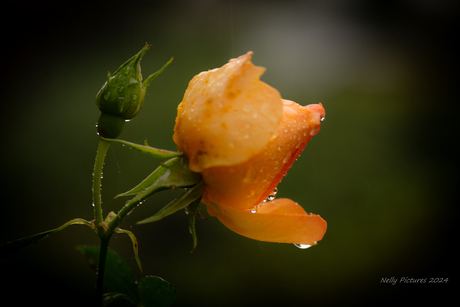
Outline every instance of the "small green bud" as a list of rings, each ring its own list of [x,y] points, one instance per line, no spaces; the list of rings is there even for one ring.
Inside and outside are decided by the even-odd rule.
[[[139,111],[145,98],[146,91],[152,80],[156,77],[171,63],[172,59],[165,64],[162,68],[150,76],[143,82],[141,72],[140,61],[151,45],[146,44],[139,52],[121,66],[112,74],[107,74],[107,80],[96,96],[96,104],[102,113],[108,115],[112,115],[115,122],[110,124],[110,116],[101,116],[98,125],[99,134],[104,137],[113,138],[111,135],[119,135],[124,127],[124,121],[132,119]],[[100,123],[101,119],[103,119],[104,123]],[[121,124],[121,119],[123,119],[123,124]],[[116,130],[109,130],[113,128]]]
[[[126,119],[131,119],[136,115],[140,108],[142,102],[141,98],[143,90],[142,85],[142,78],[140,64],[141,59],[150,46],[146,45],[141,51],[118,68],[112,76],[109,72],[107,80],[97,95],[96,100],[96,104],[101,111],[102,112],[122,117]]]

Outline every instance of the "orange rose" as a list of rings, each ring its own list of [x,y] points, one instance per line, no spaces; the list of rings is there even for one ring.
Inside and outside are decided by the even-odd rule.
[[[309,214],[298,204],[288,199],[275,199],[276,187],[312,137],[318,132],[325,112],[321,104],[302,107],[294,102],[282,99],[278,91],[259,80],[265,69],[251,64],[251,51],[220,68],[200,73],[192,79],[179,106],[173,138],[179,149],[189,157],[189,168],[193,171],[201,173],[206,187],[202,200],[206,204],[209,214],[216,217],[231,230],[244,236],[262,241],[303,244],[312,245],[322,239],[327,227],[326,223],[319,215]]]

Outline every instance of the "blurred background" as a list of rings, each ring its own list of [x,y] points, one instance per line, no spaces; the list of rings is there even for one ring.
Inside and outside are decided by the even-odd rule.
[[[146,138],[151,146],[176,150],[172,138],[176,109],[191,78],[199,72],[222,66],[230,59],[253,50],[253,63],[267,68],[262,80],[279,90],[283,97],[304,105],[321,102],[327,114],[320,133],[314,137],[279,187],[278,197],[292,198],[308,211],[321,215],[328,223],[327,233],[317,246],[302,251],[293,245],[258,242],[235,234],[211,217],[206,221],[197,219],[198,247],[193,253],[186,215],[180,212],[155,223],[136,226],[135,222],[154,214],[175,196],[179,191],[163,192],[148,199],[127,218],[122,227],[133,231],[139,240],[139,251],[145,274],[160,276],[172,284],[178,295],[176,306],[308,306],[347,304],[364,305],[392,304],[404,300],[436,297],[439,303],[446,302],[458,280],[454,274],[454,198],[455,162],[459,151],[453,146],[459,135],[454,132],[458,106],[458,79],[453,69],[458,63],[457,33],[458,1],[338,1],[215,1],[93,1],[6,1],[2,29],[2,136],[1,165],[2,216],[0,243],[52,229],[73,218],[93,219],[91,194],[92,172],[98,140],[95,125],[99,115],[94,98],[106,79],[107,71],[113,72],[147,43],[153,45],[142,61],[144,77],[156,71],[173,55],[175,60],[150,87],[141,112],[127,125],[120,138],[141,144]],[[74,246],[99,244],[97,236],[87,227],[73,225],[0,265],[3,299],[13,298],[18,306],[42,302],[50,306],[86,306],[92,300],[95,276]],[[157,167],[160,161],[114,144],[107,154],[103,183],[104,212],[118,211],[126,200],[113,197],[133,187]],[[122,256],[140,279],[129,238],[117,234],[110,247]],[[382,278],[427,278],[427,284],[382,284]],[[448,284],[428,284],[429,278],[449,278]]]

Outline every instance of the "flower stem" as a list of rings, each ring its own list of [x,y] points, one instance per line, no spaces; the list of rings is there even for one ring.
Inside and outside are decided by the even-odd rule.
[[[102,172],[107,151],[111,143],[100,138],[97,151],[93,175],[93,185],[92,189],[93,195],[93,204],[94,208],[95,224],[97,228],[97,233],[101,240],[98,263],[97,266],[97,275],[95,295],[95,306],[102,306],[102,300],[105,268],[106,260],[111,233],[103,219],[101,195],[101,188]]]
[[[102,228],[103,218],[102,210],[101,191],[101,187],[102,171],[104,164],[105,157],[109,147],[110,147],[110,142],[104,140],[100,138],[97,151],[94,169],[93,178],[93,186],[92,190],[93,194],[93,202],[95,219],[95,223],[98,229]],[[102,233],[98,232],[98,233],[101,238]],[[105,231],[101,229],[102,232]]]
[[[137,195],[134,198],[127,202],[126,203],[125,205],[112,220],[108,223],[108,227],[109,231],[114,232],[116,228],[120,225],[125,217],[142,201],[143,197],[142,193]]]
[[[102,306],[103,290],[104,279],[105,267],[108,249],[110,239],[110,235],[106,238],[101,238],[101,242],[100,247],[98,264],[97,271],[97,276],[94,306]]]

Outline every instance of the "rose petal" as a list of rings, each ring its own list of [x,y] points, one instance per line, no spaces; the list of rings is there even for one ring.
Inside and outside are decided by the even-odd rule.
[[[283,106],[280,93],[276,90],[258,79],[266,69],[254,66],[251,62],[252,51],[246,54],[236,59],[230,59],[229,63],[220,68],[201,73],[192,79],[182,101],[178,107],[178,112],[173,138],[178,147],[178,150],[186,153],[190,160],[189,166],[192,171],[199,172],[209,167],[239,164],[246,161],[251,157],[261,152],[264,147],[274,136],[283,115]]]
[[[236,165],[221,167],[214,167],[206,169],[202,172],[203,179],[207,187],[203,197],[210,202],[221,205],[230,206],[244,210],[250,209],[262,202],[276,187],[297,158],[313,135],[319,131],[321,120],[325,113],[322,105],[310,105],[303,107],[292,101],[284,100],[284,115],[277,131],[277,136],[265,146],[261,153],[252,157],[246,162]]]
[[[227,227],[231,230],[239,234],[256,240],[272,242],[305,244],[312,245],[322,239],[326,231],[327,223],[319,215],[309,214],[298,204],[289,199],[277,199],[262,204],[256,213],[227,206],[222,206],[205,201],[209,214],[215,216]]]

